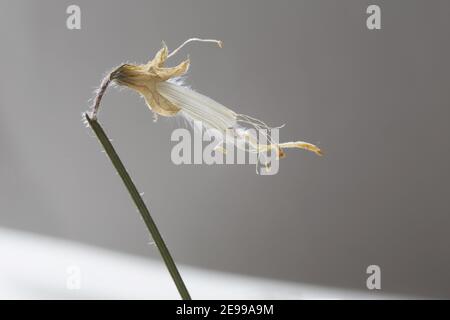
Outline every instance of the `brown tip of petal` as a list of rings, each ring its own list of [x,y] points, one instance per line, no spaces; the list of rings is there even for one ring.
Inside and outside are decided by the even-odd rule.
[[[221,48],[223,48],[223,41],[219,40],[218,42],[218,46]]]
[[[279,159],[282,159],[286,157],[286,154],[283,149],[279,148],[278,149],[278,155]]]
[[[307,144],[303,147],[305,147],[305,149],[311,151],[320,156],[323,156],[323,151],[318,147],[312,144]]]

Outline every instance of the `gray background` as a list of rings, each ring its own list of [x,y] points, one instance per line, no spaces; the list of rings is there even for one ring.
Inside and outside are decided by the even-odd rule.
[[[104,99],[100,119],[145,198],[177,261],[186,264],[252,275],[349,288],[365,289],[366,267],[371,264],[381,265],[383,291],[450,298],[449,268],[450,153],[449,62],[450,1],[324,1],[262,1],[160,0],[156,1],[2,1],[0,5],[1,63],[0,94],[0,224],[5,227],[18,228],[157,258],[156,248],[150,246],[147,232],[122,185],[93,135],[82,123],[81,116],[105,72],[124,61],[146,62],[159,48],[163,39],[172,49],[191,36],[218,38],[224,41],[224,49],[202,44],[189,46],[173,62],[190,55],[192,64],[188,82],[195,88],[239,112],[258,117],[274,125],[287,124],[281,132],[281,140],[301,139],[320,144],[327,156],[320,158],[306,152],[292,151],[280,165],[280,172],[274,176],[257,176],[253,166],[174,166],[170,160],[170,133],[179,126],[175,120],[161,118],[156,124],[141,98],[126,90],[109,90]],[[382,7],[382,31],[368,31],[365,25],[367,5],[378,4]],[[67,5],[78,4],[82,10],[82,31],[66,30]]]

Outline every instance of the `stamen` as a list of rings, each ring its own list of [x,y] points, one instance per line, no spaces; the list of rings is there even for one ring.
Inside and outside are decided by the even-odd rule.
[[[187,40],[177,48],[170,53],[167,58],[169,58],[175,54],[186,45],[191,42],[209,42],[216,43],[221,49],[223,45],[223,42],[218,40],[212,39],[205,39],[195,38],[191,38]]]

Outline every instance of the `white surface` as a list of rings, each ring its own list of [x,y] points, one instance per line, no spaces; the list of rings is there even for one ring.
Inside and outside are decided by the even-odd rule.
[[[53,238],[0,228],[0,299],[179,299],[176,289],[167,271],[161,262]],[[198,299],[362,299],[396,298],[377,292],[352,291],[262,279],[205,270],[181,265],[179,269],[193,298]],[[69,289],[67,285],[73,279],[69,273],[75,269],[80,270],[80,289]]]

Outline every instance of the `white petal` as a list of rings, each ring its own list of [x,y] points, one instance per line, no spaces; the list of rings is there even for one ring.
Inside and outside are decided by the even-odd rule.
[[[183,115],[190,120],[201,121],[206,129],[215,129],[223,132],[237,125],[237,117],[236,113],[210,98],[183,86],[177,83],[167,82],[161,82],[156,85],[159,93],[180,108],[181,108]]]

